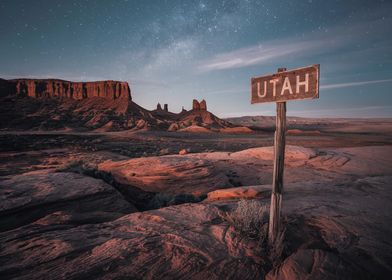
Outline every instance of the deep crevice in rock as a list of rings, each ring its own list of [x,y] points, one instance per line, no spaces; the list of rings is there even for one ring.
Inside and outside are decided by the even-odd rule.
[[[110,172],[107,172],[95,169],[89,169],[83,168],[80,164],[74,168],[72,167],[63,171],[80,173],[97,179],[101,179],[114,188],[123,196],[125,200],[133,205],[139,211],[144,211],[158,209],[164,207],[186,203],[197,203],[202,201],[207,198],[207,195],[196,196],[192,194],[176,194],[145,191],[137,187],[127,184],[119,183]]]

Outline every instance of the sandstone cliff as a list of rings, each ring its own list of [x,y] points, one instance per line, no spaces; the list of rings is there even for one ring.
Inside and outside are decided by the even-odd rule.
[[[206,101],[193,100],[192,110],[187,111],[183,109],[180,113],[169,112],[168,104],[157,104],[157,109],[150,111],[143,108],[132,101],[130,88],[127,82],[111,81],[83,82],[74,82],[57,79],[20,79],[8,80],[0,79],[0,93],[2,108],[0,112],[0,129],[37,129],[42,130],[65,129],[84,129],[104,131],[131,129],[163,129],[171,131],[184,129],[191,126],[201,126],[203,130],[231,128],[233,125],[219,118],[208,111]]]
[[[27,96],[35,98],[46,97],[52,97],[69,98],[79,100],[92,97],[104,97],[112,100],[120,98],[131,100],[131,94],[129,86],[127,82],[112,81],[82,82],[73,82],[55,79],[17,79],[15,80],[8,80],[7,92],[13,93],[19,96]]]
[[[157,125],[158,120],[151,115],[149,111],[139,106],[132,101],[130,89],[127,82],[111,81],[83,82],[73,82],[56,79],[22,79],[8,80],[0,79],[0,101],[3,109],[0,113],[0,129],[31,129],[48,130],[69,128],[76,129],[121,130],[135,128],[139,129]],[[144,122],[143,126],[140,121]]]

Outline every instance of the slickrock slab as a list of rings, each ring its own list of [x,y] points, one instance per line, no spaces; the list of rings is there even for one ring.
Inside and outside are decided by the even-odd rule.
[[[218,200],[233,199],[239,199],[262,198],[260,197],[266,198],[270,196],[271,190],[271,185],[260,185],[258,186],[250,186],[231,188],[216,190],[208,193],[207,196],[207,200],[210,201]]]
[[[121,279],[125,278],[130,279],[257,279],[264,276],[261,264],[261,258],[256,256],[254,241],[246,241],[239,237],[228,224],[221,219],[217,207],[203,204],[183,204],[146,212],[129,214],[115,221],[99,224],[92,224],[69,228],[48,226],[35,224],[0,234],[0,275],[2,279]]]
[[[147,191],[158,192],[181,193],[206,192],[214,188],[221,188],[225,186],[231,186],[229,179],[221,168],[209,160],[202,159],[190,158],[186,155],[180,155],[176,156],[168,156],[141,158],[115,162],[109,161],[103,163],[98,166],[99,170],[111,173],[117,182],[127,184],[141,189]]]
[[[236,187],[271,184],[273,160],[273,147],[259,147],[232,153],[222,152],[200,153],[139,158],[121,161],[107,161],[99,165],[98,169],[112,174],[116,181],[136,187],[146,191],[174,193],[201,193],[206,194],[215,190]],[[326,181],[348,178],[354,174],[360,176],[370,176],[382,174],[391,174],[392,168],[391,157],[382,157],[386,154],[392,153],[392,147],[370,147],[320,150],[288,145],[286,151],[285,183],[302,182],[316,177],[321,181]]]
[[[51,173],[43,171],[20,174],[6,180],[0,181],[0,218],[1,222],[0,227],[1,231],[12,229],[35,221],[55,212],[61,211],[69,213],[72,215],[84,215],[86,219],[89,213],[100,212],[102,217],[97,220],[101,221],[106,218],[118,217],[125,214],[137,211],[136,208],[131,205],[111,186],[100,180],[85,176],[73,173]],[[107,213],[107,216],[102,214]]]
[[[266,280],[291,280],[314,279],[336,280],[339,279],[343,280],[346,279],[367,279],[360,276],[364,276],[358,268],[354,268],[350,263],[344,261],[336,253],[315,249],[301,249],[286,259],[282,265],[277,269],[267,274]]]
[[[290,161],[291,160],[307,160],[316,156],[317,154],[315,150],[310,148],[307,148],[299,146],[286,145],[285,155],[285,159]],[[237,152],[230,155],[233,157],[250,157],[257,158],[265,160],[273,160],[274,152],[274,146],[268,147],[253,148]]]

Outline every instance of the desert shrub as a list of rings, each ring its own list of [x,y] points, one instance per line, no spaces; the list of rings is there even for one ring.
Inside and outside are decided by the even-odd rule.
[[[236,209],[234,211],[221,213],[222,218],[229,222],[241,236],[248,238],[254,239],[258,241],[259,251],[261,255],[266,257],[271,268],[276,267],[283,261],[287,254],[286,241],[285,226],[282,225],[282,230],[278,235],[273,244],[268,244],[268,235],[269,213],[267,207],[262,205],[258,200],[247,200],[243,199],[238,202]],[[282,224],[286,224],[285,218],[283,218]]]
[[[243,235],[250,238],[259,239],[263,242],[267,239],[268,219],[269,215],[266,206],[263,206],[259,201],[255,200],[247,200],[243,199],[238,202],[237,207],[234,211],[230,212],[225,212],[222,217],[229,222],[235,229]]]
[[[254,239],[258,241],[259,253],[267,259],[271,268],[279,266],[283,260],[287,257],[287,238],[285,229],[287,224],[286,217],[282,217],[282,229],[272,245],[268,243],[268,236],[269,214],[267,207],[262,205],[258,200],[247,200],[243,199],[238,202],[235,210],[230,212],[222,212],[221,214],[222,218],[229,222],[230,225],[234,227],[237,232],[243,237]]]

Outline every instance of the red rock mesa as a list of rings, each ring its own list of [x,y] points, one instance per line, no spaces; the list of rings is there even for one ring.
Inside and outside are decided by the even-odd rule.
[[[112,100],[120,98],[124,98],[130,100],[132,100],[129,86],[127,82],[112,81],[82,82],[73,82],[55,79],[46,79],[42,80],[38,79],[17,79],[17,80],[8,80],[9,87],[11,92],[13,91],[17,96],[27,96],[35,98],[46,97],[51,97],[70,98],[78,100],[93,97],[104,97]]]

